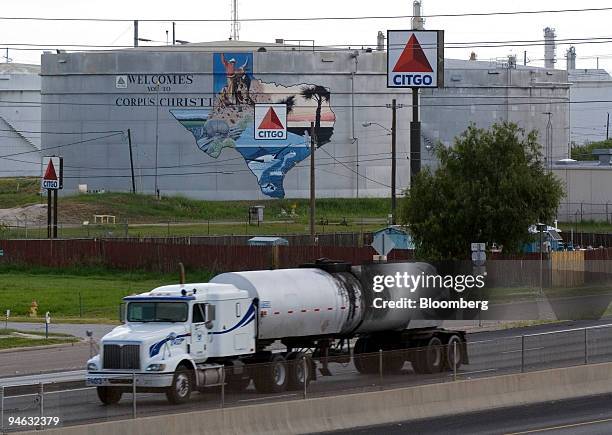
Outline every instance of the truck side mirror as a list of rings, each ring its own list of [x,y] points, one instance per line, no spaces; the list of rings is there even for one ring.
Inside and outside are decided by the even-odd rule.
[[[119,306],[119,319],[121,323],[124,323],[126,318],[126,305],[125,303],[121,303]]]

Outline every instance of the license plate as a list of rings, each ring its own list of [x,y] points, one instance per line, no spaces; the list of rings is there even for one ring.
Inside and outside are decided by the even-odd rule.
[[[86,380],[86,385],[89,386],[99,386],[106,385],[110,384],[110,380],[106,378],[90,377],[89,376]]]

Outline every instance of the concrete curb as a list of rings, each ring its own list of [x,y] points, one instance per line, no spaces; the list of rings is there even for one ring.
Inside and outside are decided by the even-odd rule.
[[[183,435],[216,434],[229,435],[248,434],[296,434],[328,431],[454,414],[607,393],[612,391],[612,385],[609,381],[612,370],[612,363],[599,364],[553,369],[544,371],[427,385],[383,391],[273,403],[141,418],[45,430],[49,434],[76,435],[105,435],[109,433],[120,435],[163,435],[171,433],[179,433]],[[21,432],[33,435],[38,432]]]

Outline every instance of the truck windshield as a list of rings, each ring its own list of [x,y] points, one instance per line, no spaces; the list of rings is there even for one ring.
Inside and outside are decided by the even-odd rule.
[[[188,315],[188,304],[181,302],[146,302],[130,302],[128,305],[128,311],[127,320],[130,322],[186,322]]]

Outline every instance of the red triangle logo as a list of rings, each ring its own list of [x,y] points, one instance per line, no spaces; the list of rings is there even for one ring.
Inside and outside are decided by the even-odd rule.
[[[426,73],[433,72],[432,68],[415,35],[416,34],[412,34],[393,69],[393,72],[417,72]]]
[[[45,180],[57,180],[58,178],[52,160],[49,160],[48,166],[47,166],[44,177],[42,178]]]
[[[274,111],[273,107],[269,107],[268,111],[262,120],[258,128],[258,129],[271,130],[284,129],[284,127],[275,111]]]

